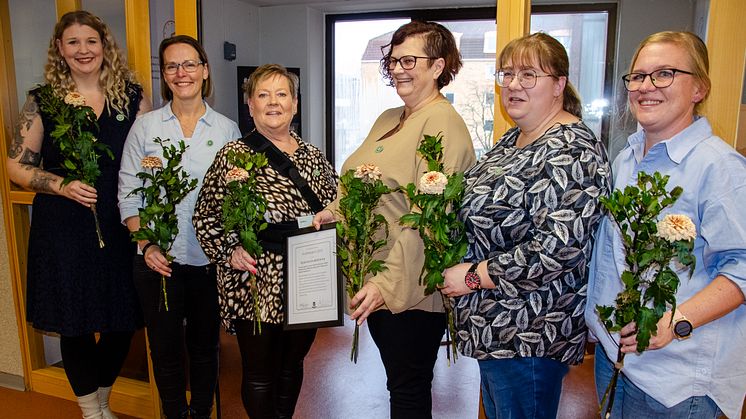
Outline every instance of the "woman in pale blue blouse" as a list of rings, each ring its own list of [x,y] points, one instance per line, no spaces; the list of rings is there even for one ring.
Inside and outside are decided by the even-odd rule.
[[[664,314],[646,352],[636,354],[635,323],[625,325],[620,334],[608,334],[594,309],[598,305],[613,305],[616,295],[623,287],[620,277],[625,268],[623,246],[615,223],[606,217],[599,228],[590,269],[586,322],[598,341],[595,358],[597,393],[602,396],[609,382],[619,346],[626,355],[611,417],[658,418],[716,418],[723,414],[732,418],[740,417],[746,389],[746,308],[744,304],[746,283],[746,159],[713,133],[708,119],[698,113],[710,90],[709,66],[706,46],[695,34],[680,32],[661,32],[650,36],[641,43],[632,61],[629,74],[623,77],[629,96],[629,107],[642,129],[629,137],[627,146],[613,162],[614,188],[621,189],[636,182],[638,171],[657,172],[670,176],[667,187],[682,186],[684,193],[667,212],[687,215],[694,221],[697,231],[694,247],[696,267],[690,279],[686,270],[681,271],[676,310]]]
[[[129,195],[132,190],[143,185],[136,175],[141,169],[141,157],[154,155],[162,157],[162,149],[153,138],[170,139],[170,145],[182,140],[189,146],[182,158],[181,165],[191,178],[199,181],[198,187],[190,192],[176,208],[179,232],[169,253],[176,259],[170,264],[156,244],[143,241],[138,242],[139,252],[134,264],[134,276],[146,323],[155,377],[166,418],[210,418],[218,368],[219,312],[215,270],[198,243],[192,221],[193,211],[204,176],[218,150],[228,142],[241,136],[237,124],[212,109],[203,99],[211,93],[211,81],[206,53],[197,41],[188,36],[180,35],[162,41],[159,50],[162,97],[169,102],[164,107],[146,114],[135,122],[126,140],[119,177],[119,206],[122,220],[132,232],[140,228],[138,211],[143,205],[142,197]],[[161,299],[161,274],[167,277],[168,310],[163,309]],[[185,356],[189,358],[190,407],[186,400]]]

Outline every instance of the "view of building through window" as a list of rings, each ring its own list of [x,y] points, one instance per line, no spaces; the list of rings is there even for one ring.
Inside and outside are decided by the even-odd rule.
[[[386,109],[403,105],[393,87],[386,85],[380,72],[381,47],[389,42],[394,31],[410,19],[378,19],[372,20],[334,21],[334,154],[335,165],[338,171],[345,160],[364,139],[378,116]],[[453,33],[465,64],[454,81],[441,91],[460,114],[469,128],[477,155],[481,155],[492,146],[495,99],[494,77],[496,52],[495,20],[439,21]],[[601,135],[602,117],[608,106],[608,98],[604,98],[604,81],[606,52],[607,14],[603,12],[534,14],[531,20],[531,32],[543,31],[557,38],[567,49],[570,60],[570,79],[580,93],[584,107],[584,120],[597,135]]]

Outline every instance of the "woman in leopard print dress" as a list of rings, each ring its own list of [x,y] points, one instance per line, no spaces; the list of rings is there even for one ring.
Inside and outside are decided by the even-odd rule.
[[[194,215],[194,222],[198,238],[206,254],[217,267],[221,316],[226,330],[237,335],[242,358],[242,398],[246,411],[252,419],[292,417],[301,386],[303,374],[303,360],[315,338],[316,329],[283,331],[283,295],[284,289],[282,249],[279,245],[267,242],[261,243],[265,251],[260,255],[250,255],[241,247],[237,233],[224,233],[221,215],[226,188],[225,174],[234,167],[226,158],[230,152],[254,153],[247,143],[255,140],[253,133],[239,141],[231,142],[220,150],[205,177]],[[298,78],[280,65],[265,65],[256,70],[244,86],[245,96],[258,133],[265,137],[291,160],[324,206],[336,197],[337,175],[320,150],[304,141],[290,129],[291,120],[297,109]],[[261,168],[255,188],[268,202],[264,220],[272,224],[286,224],[313,212],[293,182],[270,166]],[[244,275],[246,271],[257,274],[262,327],[261,333],[253,328],[255,321],[251,291]]]

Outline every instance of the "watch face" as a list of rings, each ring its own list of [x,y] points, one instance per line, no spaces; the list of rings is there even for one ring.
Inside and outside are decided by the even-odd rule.
[[[688,337],[692,332],[693,327],[691,323],[687,320],[679,320],[674,326],[674,332],[679,338]]]

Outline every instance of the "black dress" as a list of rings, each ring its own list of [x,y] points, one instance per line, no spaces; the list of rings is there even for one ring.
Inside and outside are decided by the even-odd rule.
[[[130,101],[127,115],[105,108],[98,120],[97,139],[110,147],[115,157],[113,161],[106,156],[99,158],[101,174],[95,186],[98,194],[97,209],[105,248],[99,248],[92,211],[88,208],[63,196],[39,193],[35,196],[32,209],[28,259],[27,290],[27,318],[35,328],[68,336],[75,336],[96,332],[133,331],[142,326],[142,317],[132,279],[132,262],[136,248],[120,219],[117,201],[118,172],[125,139],[138,111],[142,93],[140,86],[128,84],[127,91]],[[49,115],[42,114],[44,136],[41,152],[42,164],[45,170],[64,177],[66,172],[61,168],[62,157],[49,134],[55,129]],[[39,89],[30,91],[39,104]]]

